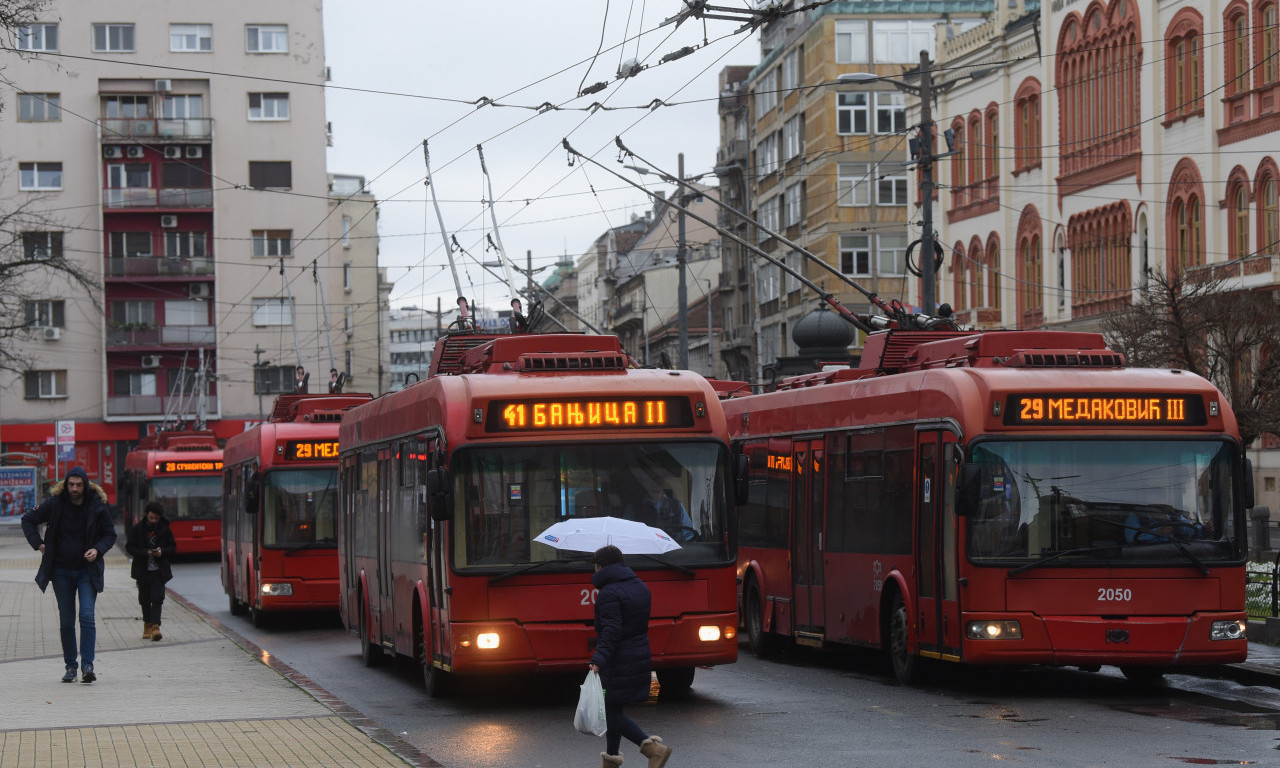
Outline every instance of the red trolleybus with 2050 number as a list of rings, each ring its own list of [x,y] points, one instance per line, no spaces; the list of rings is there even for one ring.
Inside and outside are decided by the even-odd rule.
[[[207,430],[162,431],[146,437],[127,454],[119,494],[125,537],[129,534],[134,524],[143,517],[143,508],[148,501],[157,500],[163,505],[180,554],[214,554],[218,552],[221,533],[221,497],[223,453],[214,432]]]
[[[224,504],[221,577],[233,616],[249,611],[254,626],[262,626],[267,615],[274,612],[337,608],[336,506],[337,502],[338,426],[344,410],[373,399],[369,394],[323,395],[280,395],[267,421],[229,439],[225,447]]]
[[[1131,369],[1094,334],[1053,332],[887,332],[869,335],[860,366],[791,378],[775,391],[729,400],[724,406],[735,443],[750,459],[749,498],[740,516],[741,609],[752,649],[765,654],[782,638],[809,645],[850,644],[886,649],[898,678],[909,682],[920,658],[988,665],[1116,665],[1133,680],[1152,680],[1176,666],[1237,662],[1246,659],[1244,595],[1245,514],[1253,502],[1251,473],[1228,402],[1211,383],[1184,371]]]
[[[688,689],[696,667],[736,661],[736,604],[728,436],[716,394],[705,379],[688,371],[638,370],[613,336],[559,334],[495,336],[459,333],[438,342],[429,378],[345,413],[342,424],[342,503],[339,551],[343,622],[360,637],[365,662],[372,665],[386,653],[418,660],[431,695],[441,695],[451,676],[533,672],[581,672],[591,654],[594,598],[589,553],[562,552],[533,539],[555,522],[606,515],[637,519],[665,529],[680,548],[660,555],[628,555],[626,559],[652,591],[651,646],[659,682],[668,690]],[[650,495],[676,512],[666,519],[651,517],[641,503]]]

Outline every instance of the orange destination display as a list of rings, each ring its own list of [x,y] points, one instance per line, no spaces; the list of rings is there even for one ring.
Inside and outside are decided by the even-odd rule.
[[[627,428],[646,428],[663,429],[693,426],[692,412],[688,398],[678,397],[654,398],[587,398],[520,400],[494,400],[489,404],[486,428],[488,432],[589,430]]]
[[[1181,394],[1154,393],[1024,393],[1009,395],[1003,416],[1004,424],[1012,426],[1051,425],[1059,426],[1066,425],[1097,426],[1110,425],[1185,426],[1201,426],[1207,422],[1202,398]]]
[[[284,460],[291,461],[336,460],[339,455],[339,444],[337,440],[291,440],[286,442]]]

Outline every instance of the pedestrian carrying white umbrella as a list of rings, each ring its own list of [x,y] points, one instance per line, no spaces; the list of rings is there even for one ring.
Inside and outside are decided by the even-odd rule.
[[[665,531],[639,522],[608,516],[568,520],[553,524],[536,537],[534,541],[559,550],[586,552],[593,552],[602,547],[610,545],[618,547],[624,554],[659,554],[682,548]]]

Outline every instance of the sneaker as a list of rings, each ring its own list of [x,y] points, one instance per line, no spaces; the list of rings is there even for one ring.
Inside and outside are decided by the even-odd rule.
[[[61,679],[61,682],[66,683],[70,683],[75,681],[77,676],[77,668],[73,667],[68,667]]]
[[[93,683],[96,679],[96,675],[91,665],[84,665],[83,672],[81,678],[81,683]]]

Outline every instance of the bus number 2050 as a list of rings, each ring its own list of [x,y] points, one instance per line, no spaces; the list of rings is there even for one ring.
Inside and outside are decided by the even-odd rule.
[[[596,601],[599,591],[598,589],[587,589],[585,588],[580,591],[580,605],[594,605]]]
[[[1098,588],[1098,601],[1109,602],[1128,602],[1132,600],[1132,590],[1128,588]]]

